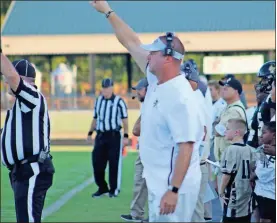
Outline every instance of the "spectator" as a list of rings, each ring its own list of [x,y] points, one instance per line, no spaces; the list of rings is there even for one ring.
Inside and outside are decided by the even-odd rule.
[[[260,222],[276,222],[276,212],[275,189],[275,162],[276,158],[275,155],[267,155],[263,149],[269,146],[275,150],[276,150],[276,143],[275,145],[276,137],[276,121],[271,122],[267,123],[263,126],[262,132],[262,136],[260,137],[260,141],[262,145],[260,154],[259,158],[256,162],[256,167],[255,174],[251,178],[252,181],[255,180],[255,187],[254,194],[257,200],[260,217]]]
[[[214,153],[216,161],[220,162],[221,158],[221,155],[224,151],[231,143],[224,137],[227,124],[228,120],[236,118],[237,119],[242,119],[246,122],[247,120],[244,107],[241,101],[239,96],[242,91],[242,87],[240,82],[234,78],[230,78],[225,82],[220,81],[219,84],[223,86],[223,90],[222,95],[223,99],[227,102],[227,106],[224,110],[221,115],[214,123],[215,138],[214,145]],[[218,172],[217,179],[217,186],[219,187],[221,179],[221,172]]]
[[[251,222],[251,207],[250,209],[252,189],[249,182],[250,176],[250,164],[254,160],[254,156],[251,151],[251,146],[245,145],[243,139],[246,129],[246,122],[241,119],[228,119],[227,129],[225,135],[226,140],[230,141],[232,144],[224,150],[222,157],[221,164],[222,177],[221,184],[219,191],[219,195],[222,200],[224,204],[223,215],[223,222]]]
[[[242,93],[240,95],[240,99],[243,104],[246,110],[248,107],[247,108],[247,103],[244,91],[242,91]],[[228,81],[226,80],[230,78],[234,78],[236,77],[232,74],[226,74],[222,79],[222,81]]]
[[[262,133],[261,133],[264,123],[270,122],[271,120],[275,120],[276,107],[275,96],[276,71],[276,65],[275,61],[270,61],[263,64],[258,73],[258,77],[260,78],[260,81],[258,85],[259,86],[261,90],[259,91],[269,94],[265,101],[262,103],[258,112],[258,122],[259,124],[258,137],[260,137]],[[269,93],[272,91],[272,94]]]
[[[208,84],[211,94],[213,106],[213,122],[217,120],[220,116],[222,112],[226,107],[227,105],[224,99],[221,98],[220,91],[220,86],[218,82],[219,81],[212,80],[208,82]]]
[[[256,84],[255,87],[256,97],[257,105],[253,116],[249,123],[250,133],[249,135],[247,144],[252,147],[256,149],[259,145],[258,134],[259,122],[258,118],[258,114],[260,107],[264,100],[268,97],[268,93],[264,92],[261,91],[261,88],[259,84]]]

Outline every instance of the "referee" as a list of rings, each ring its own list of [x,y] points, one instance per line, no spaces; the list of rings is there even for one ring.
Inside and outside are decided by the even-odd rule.
[[[41,222],[41,216],[47,190],[51,187],[55,170],[51,160],[50,151],[50,124],[46,101],[43,95],[37,89],[34,83],[36,75],[34,67],[26,60],[18,60],[11,63],[7,57],[3,55],[1,50],[1,72],[4,77],[5,82],[9,85],[9,94],[15,97],[15,102],[11,110],[8,110],[3,130],[1,134],[1,155],[2,163],[10,170],[9,175],[11,184],[14,194],[16,214],[17,222]]]
[[[127,107],[123,99],[113,93],[113,81],[108,78],[102,81],[102,93],[96,100],[94,110],[94,115],[91,127],[88,133],[88,140],[90,140],[94,130],[98,133],[96,134],[94,149],[92,153],[92,163],[94,171],[94,176],[98,189],[91,197],[99,197],[105,194],[109,194],[110,197],[115,197],[120,193],[121,175],[121,168],[122,148],[121,135],[122,121],[123,123],[124,135],[123,146],[128,146],[128,120]],[[109,161],[109,182],[110,190],[105,180],[105,171],[107,164]]]

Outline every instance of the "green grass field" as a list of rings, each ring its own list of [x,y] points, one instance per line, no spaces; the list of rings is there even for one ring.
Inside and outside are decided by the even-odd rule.
[[[93,111],[89,111],[49,111],[49,115],[51,119],[51,139],[58,138],[85,138],[87,134],[89,128],[93,117]],[[131,134],[132,129],[135,122],[139,116],[139,110],[128,110],[129,122],[129,134]],[[5,119],[6,112],[2,111],[1,114],[1,127],[3,127]]]
[[[63,206],[57,211],[42,220],[45,222],[121,222],[120,214],[125,214],[129,212],[130,203],[132,198],[132,193],[134,173],[134,163],[138,153],[129,153],[123,160],[122,173],[122,185],[119,197],[112,199],[108,197],[104,197],[97,199],[91,198],[91,194],[96,191],[97,188],[94,183],[88,186],[74,196]],[[70,148],[70,152],[66,151],[68,148],[62,147],[53,147],[52,150],[53,160],[56,170],[54,178],[54,183],[48,192],[45,204],[45,209],[46,209],[68,192],[88,179],[92,176],[91,156],[90,147],[74,147]],[[15,211],[14,207],[13,194],[10,186],[7,169],[4,167],[1,168],[1,222],[15,222]]]

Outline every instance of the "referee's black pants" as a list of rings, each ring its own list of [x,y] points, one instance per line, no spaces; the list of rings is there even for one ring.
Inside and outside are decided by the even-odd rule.
[[[51,159],[49,158],[44,161],[43,164],[36,162],[33,163],[17,164],[13,167],[9,174],[11,184],[14,194],[17,223],[33,222],[41,222],[41,217],[45,199],[47,190],[51,187],[53,181],[53,177],[55,170]]]
[[[121,156],[122,158],[121,149],[121,135],[119,131],[110,131],[105,133],[98,132],[95,139],[94,149],[92,153],[92,163],[93,165],[95,182],[98,187],[100,192],[107,192],[109,189],[109,192],[117,195],[120,191],[121,175]],[[105,179],[105,171],[107,164],[109,161],[109,181],[110,191],[106,182]]]

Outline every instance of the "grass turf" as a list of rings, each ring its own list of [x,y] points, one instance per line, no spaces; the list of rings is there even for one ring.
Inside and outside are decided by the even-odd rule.
[[[120,214],[125,214],[129,212],[129,208],[132,197],[132,193],[134,173],[134,164],[137,154],[135,153],[128,153],[127,157],[123,159],[122,176],[122,184],[120,196],[117,198],[112,199],[107,197],[96,199],[91,198],[91,194],[97,190],[95,184],[91,184],[82,191],[78,193],[62,207],[58,211],[47,217],[42,221],[47,222],[111,222],[120,221]],[[56,201],[63,195],[75,187],[79,185],[92,176],[91,157],[91,153],[84,150],[88,150],[81,147],[72,147],[71,150],[77,152],[65,152],[65,147],[53,147],[53,160],[56,170],[53,186],[49,190],[46,198],[45,209]],[[3,167],[1,169],[1,222],[16,222],[13,195],[13,194],[10,186],[7,169]],[[84,152],[78,152],[79,149]]]
[[[51,138],[86,138],[87,133],[91,123],[93,116],[93,111],[51,111],[50,110],[49,115],[51,119]],[[129,136],[136,121],[139,116],[139,110],[128,110],[129,130]],[[3,127],[5,120],[6,112],[1,111],[1,128]]]

